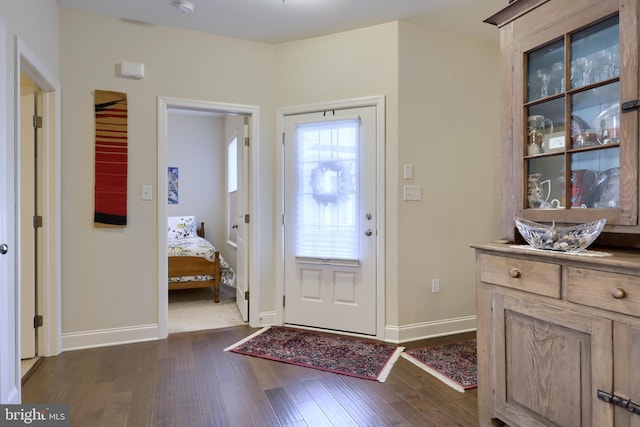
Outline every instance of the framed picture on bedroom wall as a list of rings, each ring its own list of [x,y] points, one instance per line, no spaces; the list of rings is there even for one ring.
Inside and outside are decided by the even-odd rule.
[[[179,172],[177,167],[168,167],[168,204],[178,204],[179,198]]]

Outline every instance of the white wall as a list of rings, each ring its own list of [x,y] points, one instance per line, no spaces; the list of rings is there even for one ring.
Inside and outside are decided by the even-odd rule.
[[[167,216],[195,215],[199,225],[202,220],[205,224],[206,237],[224,255],[224,246],[226,226],[225,156],[224,129],[224,117],[215,117],[174,112],[170,111],[168,116],[168,141],[167,158],[168,166],[179,168],[179,197],[178,204],[167,204]]]
[[[499,45],[404,22],[400,26],[399,99],[399,141],[396,173],[388,177],[389,187],[398,191],[389,197],[398,207],[397,223],[389,225],[397,241],[397,253],[393,251],[388,267],[390,282],[398,283],[397,306],[390,308],[390,322],[401,327],[399,337],[437,334],[475,326],[475,259],[470,244],[500,238],[500,214],[499,89]],[[422,202],[402,201],[401,193],[403,185],[418,185],[422,187]],[[410,181],[402,178],[403,164],[412,164],[414,176]],[[431,293],[431,287],[433,278],[440,279],[440,293]]]
[[[139,199],[139,185],[155,183],[155,104],[157,95],[261,106],[261,147],[258,173],[258,190],[258,253],[270,253],[279,229],[272,204],[275,179],[274,156],[278,147],[274,132],[274,108],[378,95],[386,97],[386,210],[387,222],[386,301],[388,338],[399,340],[450,332],[474,325],[474,264],[470,243],[491,240],[499,235],[498,90],[498,46],[405,23],[394,22],[342,33],[273,46],[155,26],[146,26],[67,9],[61,15],[61,71],[65,92],[63,98],[63,331],[71,340],[77,334],[89,344],[109,337],[110,332],[157,324],[156,210],[158,201],[144,202]],[[97,229],[92,226],[93,188],[93,95],[95,89],[120,90],[129,95],[129,222],[125,229]],[[257,265],[262,282],[260,305],[262,311],[276,309],[271,258],[263,256]],[[409,184],[423,186],[422,202],[402,201],[402,164],[413,163],[415,176]],[[144,62],[147,78],[138,81],[115,78],[115,64],[123,61]],[[441,278],[441,293],[430,294],[431,278]],[[98,299],[102,304],[87,304]]]
[[[381,95],[385,96],[386,110],[386,172],[388,176],[397,170],[398,130],[397,112],[398,108],[398,21],[385,24],[309,39],[280,44],[277,47],[277,107],[286,107]],[[387,275],[386,307],[387,313],[385,324],[397,324],[395,319],[390,319],[388,314],[398,310],[392,307],[397,306],[397,283]],[[386,204],[387,227],[394,224],[397,215],[388,215],[396,210],[395,202],[387,196]],[[388,259],[395,259],[397,246],[387,246],[387,252],[383,255]],[[394,241],[394,236],[387,230],[387,244]],[[387,187],[390,182],[387,177]]]
[[[479,41],[402,22],[395,22],[363,29],[278,45],[277,106],[290,106],[382,94],[386,97],[386,284],[386,338],[394,341],[448,333],[475,327],[475,267],[471,243],[499,238],[499,135],[498,44]],[[424,198],[419,202],[402,201],[402,188],[405,184],[422,186]],[[408,182],[402,179],[402,165],[413,164],[414,178]],[[431,294],[431,278],[441,279],[441,293]]]
[[[67,348],[121,340],[152,338],[158,322],[157,204],[167,200],[141,201],[140,185],[154,184],[158,172],[166,176],[166,171],[156,171],[157,159],[156,105],[158,96],[259,106],[261,115],[273,117],[274,48],[269,45],[156,26],[145,25],[73,10],[62,10],[61,15],[61,55],[63,131],[62,162],[62,213],[63,345]],[[97,89],[122,91],[128,94],[128,135],[129,139],[128,206],[127,227],[118,229],[94,228],[93,223],[93,143],[94,135],[93,92]],[[267,154],[255,172],[265,187],[259,202],[260,221],[271,221],[271,158]],[[142,81],[116,78],[116,65],[122,61],[144,63],[146,76]],[[273,120],[263,120],[260,130],[260,142],[270,146],[273,139]],[[260,252],[269,252],[271,228],[266,227],[267,238],[256,236]],[[260,265],[257,273],[269,278],[271,264]]]

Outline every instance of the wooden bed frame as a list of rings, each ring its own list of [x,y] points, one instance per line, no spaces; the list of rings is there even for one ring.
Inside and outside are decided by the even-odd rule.
[[[173,282],[168,282],[168,289],[171,290],[214,287],[214,302],[219,303],[219,289],[221,281],[221,276],[220,255],[218,250],[214,255],[214,263],[202,257],[186,256],[168,256],[168,273],[169,278],[173,277],[207,275],[213,275],[214,279],[203,281]],[[201,222],[201,226],[197,230],[197,236],[204,238],[204,222]]]

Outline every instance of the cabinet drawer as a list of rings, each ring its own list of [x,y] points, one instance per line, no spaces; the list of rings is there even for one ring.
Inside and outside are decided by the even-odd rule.
[[[640,277],[580,268],[568,268],[567,299],[572,302],[625,314],[640,316]]]
[[[556,264],[506,257],[484,254],[481,255],[480,279],[484,282],[508,287],[555,298],[560,298],[561,292],[561,266]]]

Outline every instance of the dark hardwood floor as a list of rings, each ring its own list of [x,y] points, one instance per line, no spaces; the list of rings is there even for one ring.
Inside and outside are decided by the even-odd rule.
[[[44,359],[23,386],[23,403],[69,404],[70,426],[128,426],[132,427],[153,426],[239,426],[243,427],[288,426],[477,426],[477,393],[475,389],[460,394],[402,358],[398,359],[385,383],[359,379],[222,351],[227,347],[255,331],[247,325],[214,330],[174,334],[165,340],[67,352]],[[407,349],[475,337],[474,333],[403,344]]]

